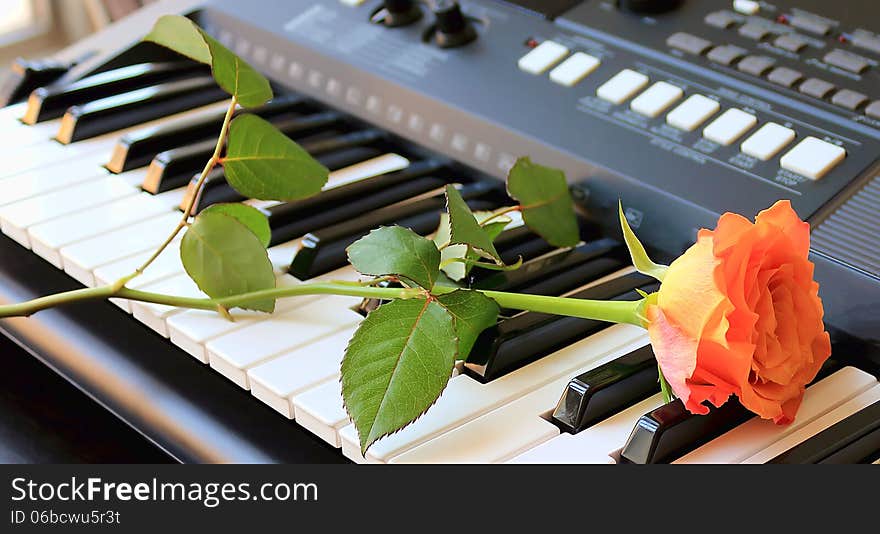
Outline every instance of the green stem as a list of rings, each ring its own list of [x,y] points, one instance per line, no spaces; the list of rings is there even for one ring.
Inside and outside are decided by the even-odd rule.
[[[658,363],[658,370],[659,382],[662,394],[664,399],[664,403],[668,403],[672,401],[675,397],[675,396],[664,375]]]
[[[293,286],[263,290],[219,299],[182,297],[135,290],[113,284],[96,288],[78,290],[52,295],[13,305],[0,306],[0,318],[31,315],[45,309],[76,302],[117,298],[184,308],[208,310],[229,309],[243,306],[260,301],[308,295],[339,295],[384,300],[412,299],[424,294],[424,290],[417,288],[385,288],[353,285],[348,282],[326,282],[322,283],[306,283]],[[640,301],[599,301],[491,291],[481,291],[487,296],[493,299],[503,308],[529,311],[643,326],[638,313]],[[453,292],[458,288],[436,286],[432,294],[439,295]]]

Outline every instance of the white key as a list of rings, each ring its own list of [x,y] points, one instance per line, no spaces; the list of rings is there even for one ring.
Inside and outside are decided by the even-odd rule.
[[[612,455],[623,447],[635,425],[641,416],[663,405],[663,396],[658,393],[576,434],[564,433],[512,459],[507,463],[536,464],[605,464],[613,462]]]
[[[653,85],[633,100],[630,105],[631,109],[642,115],[652,118],[656,117],[683,96],[683,90],[679,87],[663,81],[659,81]]]
[[[147,192],[129,197],[105,205],[99,210],[90,210],[62,217],[30,227],[28,231],[33,251],[57,267],[62,267],[62,259],[59,249],[67,245],[123,227],[168,212],[167,206],[153,199]]]
[[[88,209],[128,196],[138,194],[137,190],[115,176],[107,176],[96,180],[90,180],[63,190],[49,193],[4,206],[0,210],[0,225],[5,234],[15,239],[25,246],[30,246],[26,231],[29,227],[58,217]]]
[[[0,180],[0,191],[4,192],[0,200],[0,205],[8,204],[52,192],[63,191],[75,184],[81,184],[110,176],[109,172],[100,166],[100,160],[104,159],[96,155],[90,155],[72,161],[22,173],[15,176]],[[144,170],[136,169],[115,176],[134,188],[138,187],[143,179]]]
[[[54,119],[33,125],[28,125],[18,121],[17,120],[15,126],[7,124],[4,128],[0,128],[0,157],[4,158],[14,155],[17,149],[28,146],[51,142],[60,127],[61,119]]]
[[[408,159],[397,154],[389,153],[338,170],[330,173],[327,183],[323,189],[326,190],[365,179],[390,173],[402,170],[408,167],[410,163]]]
[[[250,369],[248,375],[251,391],[253,395],[286,417],[293,418],[294,413],[290,398],[328,380],[338,379],[344,352],[356,329],[352,327],[341,330],[328,337],[298,348]]]
[[[362,316],[350,309],[362,299],[347,297],[327,296],[280,314],[274,314],[267,320],[253,324],[211,341],[206,344],[210,364],[213,368],[243,388],[250,389],[246,370],[282,353],[316,340],[349,326],[356,324],[362,320]]]
[[[182,273],[183,269],[179,254],[180,239],[177,239],[151,263],[144,273],[129,282],[126,286],[132,289]],[[129,275],[145,263],[160,243],[155,243],[143,252],[130,256],[99,266],[92,271],[95,286],[112,284],[121,278]],[[130,300],[113,298],[109,300],[130,314],[132,312]],[[72,269],[70,264],[67,265],[68,272]],[[83,278],[88,279],[87,275],[83,274]]]
[[[751,114],[735,108],[731,108],[723,113],[706,127],[703,131],[704,137],[721,145],[730,145],[744,134],[757,123],[757,118]]]
[[[648,84],[649,78],[643,74],[629,69],[624,69],[599,87],[596,92],[597,96],[602,99],[617,105],[621,104],[636,94]]]
[[[13,104],[0,108],[0,129],[14,128],[21,124],[20,120],[25,114],[27,107],[27,102],[20,102],[22,103]]]
[[[741,146],[741,151],[746,154],[764,161],[768,160],[774,156],[786,146],[794,140],[796,135],[794,130],[772,122],[769,122],[760,128],[743,142]]]
[[[598,68],[601,63],[599,59],[593,56],[578,51],[552,70],[549,76],[551,81],[567,87],[572,87],[576,85]]]
[[[842,147],[823,141],[812,136],[808,136],[782,157],[779,163],[783,168],[817,181],[846,158],[846,150]]]
[[[366,464],[368,461],[361,452],[359,440],[354,424],[349,424],[339,431],[340,444],[343,455],[358,464]]]
[[[171,340],[181,348],[203,363],[208,363],[207,343],[214,339],[236,331],[246,326],[269,319],[267,314],[237,310],[231,312],[236,320],[231,322],[212,311],[188,310],[182,313],[171,316],[167,321]],[[299,296],[299,297],[280,299],[276,305],[276,315],[318,299],[320,296]],[[313,281],[330,280],[344,280],[353,281],[359,278],[358,273],[348,265]],[[277,280],[278,286],[301,283],[291,275],[282,275]]]
[[[159,216],[63,247],[60,251],[65,272],[85,285],[92,286],[98,284],[93,272],[99,267],[136,254],[147,251],[154,252],[170,235],[180,219],[180,215],[170,213]],[[179,258],[179,253],[175,251],[168,254]],[[119,277],[107,282],[115,282]],[[131,274],[134,269],[123,275]]]
[[[876,385],[877,378],[854,367],[845,367],[807,388],[806,392],[795,421],[787,425],[777,425],[770,421],[755,417],[691,452],[674,461],[673,463],[696,463],[725,464],[738,463],[778,441],[857,395]]]
[[[404,429],[373,444],[367,454],[368,461],[385,462],[394,457],[531,392],[555,380],[570,377],[579,369],[592,363],[599,364],[645,344],[644,330],[628,325],[614,325],[598,333],[486,384],[480,384],[466,375],[452,379],[442,397],[423,417]]]
[[[134,317],[164,337],[168,337],[168,331],[165,318],[183,310],[176,307],[152,303],[132,302],[131,307]],[[187,274],[181,274],[139,287],[139,290],[163,294],[192,298],[208,298],[205,294],[201,292],[193,280]]]
[[[529,394],[426,443],[391,459],[389,463],[500,463],[540,444],[558,435],[560,429],[540,415],[552,410],[568,380],[568,378],[551,383]]]
[[[717,112],[720,108],[720,104],[714,100],[699,94],[694,94],[688,98],[681,104],[674,109],[667,115],[666,120],[668,124],[685,131],[692,131]]]
[[[541,74],[564,58],[569,52],[568,48],[552,40],[548,40],[543,42],[518,60],[518,67],[525,72],[536,75]]]
[[[846,402],[822,416],[796,430],[784,438],[774,443],[769,447],[742,461],[745,464],[761,464],[766,463],[781,454],[811,438],[837,423],[879,401],[880,401],[880,384],[875,386]]]
[[[350,422],[342,402],[341,385],[338,380],[330,380],[292,398],[291,402],[294,407],[294,415],[296,422],[317,436],[333,446],[340,447],[339,431]]]

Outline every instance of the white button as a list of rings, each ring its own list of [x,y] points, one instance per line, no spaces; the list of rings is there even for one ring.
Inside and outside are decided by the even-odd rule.
[[[597,95],[604,100],[611,102],[615,104],[620,104],[634,95],[648,84],[649,78],[643,74],[634,71],[629,69],[624,69],[597,89]]]
[[[558,62],[569,53],[569,49],[562,45],[553,41],[548,40],[542,43],[520,59],[518,63],[519,68],[524,71],[536,75],[541,74]]]
[[[841,147],[810,136],[802,141],[782,157],[780,163],[783,168],[815,180],[821,178],[845,158],[847,152]]]
[[[674,85],[662,81],[656,83],[636,98],[631,103],[631,109],[641,114],[652,118],[656,117],[663,111],[683,96],[682,89]]]
[[[692,131],[720,109],[720,104],[714,100],[699,94],[696,94],[691,96],[668,114],[666,120],[668,124],[677,128],[687,131]]]
[[[561,64],[551,71],[549,76],[552,81],[559,84],[570,87],[574,86],[595,70],[601,63],[599,59],[582,52],[577,52]]]
[[[340,0],[340,2],[344,4],[352,7],[356,7],[359,6],[364,3],[365,0]]]
[[[742,143],[741,148],[742,152],[749,155],[764,161],[768,160],[774,156],[783,148],[794,140],[796,136],[795,132],[789,128],[784,127],[778,124],[770,122],[764,125]]]
[[[760,10],[760,5],[758,1],[752,0],[734,0],[733,5],[734,10],[743,14],[748,15],[753,15],[757,14]]]
[[[730,145],[758,122],[755,116],[735,108],[729,109],[707,126],[703,131],[703,136],[722,145]]]

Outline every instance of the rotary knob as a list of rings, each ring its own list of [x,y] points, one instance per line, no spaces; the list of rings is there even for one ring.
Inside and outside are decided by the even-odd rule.
[[[678,8],[683,2],[683,0],[619,0],[618,3],[621,9],[635,13],[642,14],[658,14],[668,12]]]
[[[436,20],[434,38],[437,45],[443,48],[450,48],[465,45],[477,39],[477,33],[471,22],[462,12],[458,2],[447,0],[435,0],[430,4]]]
[[[422,18],[423,14],[418,2],[414,0],[385,0],[383,8],[379,10],[377,16],[380,22],[389,27],[398,27],[413,24]]]

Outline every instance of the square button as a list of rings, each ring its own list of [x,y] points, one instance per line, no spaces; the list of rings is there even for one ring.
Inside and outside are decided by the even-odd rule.
[[[758,122],[755,116],[738,109],[733,108],[726,111],[706,127],[703,131],[703,136],[708,139],[722,145],[729,145],[744,134]]]
[[[720,104],[714,100],[699,94],[696,94],[691,96],[669,113],[666,118],[667,124],[686,131],[692,131],[714,114],[720,109]]]
[[[831,100],[833,104],[852,110],[856,109],[868,100],[867,96],[861,93],[847,89],[843,89],[834,94]]]
[[[740,58],[747,54],[747,50],[733,45],[723,45],[713,49],[707,54],[707,58],[714,62],[725,65],[730,65]]]
[[[774,45],[785,50],[796,53],[800,52],[803,48],[807,46],[807,41],[801,36],[795,33],[787,33],[781,35],[774,40]]]
[[[595,70],[602,63],[596,58],[582,52],[577,52],[551,71],[549,77],[554,82],[569,87],[574,86]]]
[[[753,23],[749,22],[739,28],[738,33],[743,36],[753,40],[760,41],[770,33],[766,25],[757,23]]]
[[[654,84],[631,102],[631,109],[641,114],[652,118],[656,117],[663,111],[683,96],[683,90],[676,86],[666,82],[661,81]]]
[[[782,157],[780,163],[783,168],[815,180],[820,179],[843,160],[847,156],[844,148],[811,136],[807,137]]]
[[[791,87],[804,76],[801,72],[785,67],[777,67],[768,74],[768,80],[776,84],[786,87]]]
[[[649,78],[645,75],[629,69],[624,69],[597,89],[597,96],[605,100],[619,105],[633,96],[648,84]]]
[[[835,85],[827,81],[816,78],[808,78],[799,86],[798,90],[802,93],[815,98],[825,98],[829,93],[835,89]]]
[[[524,56],[517,62],[520,69],[531,74],[538,75],[543,73],[564,58],[569,52],[568,48],[551,40],[547,40],[542,43]]]
[[[742,152],[763,161],[769,160],[794,140],[796,135],[793,130],[772,122],[770,122],[760,128],[743,142],[741,146]]]
[[[775,60],[766,56],[748,56],[739,62],[738,68],[740,71],[757,76],[761,76],[762,75],[775,64]]]

